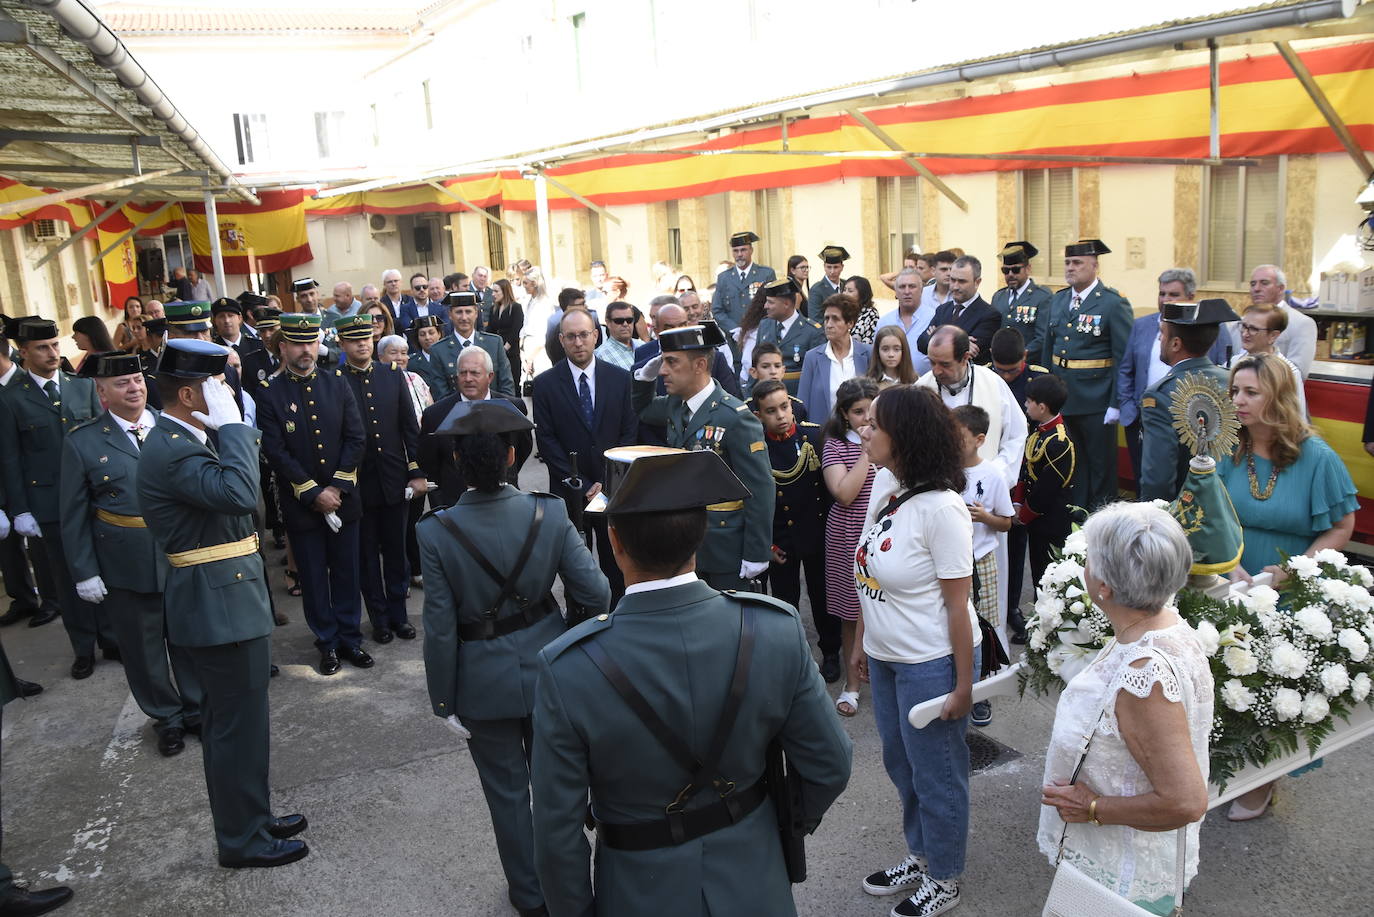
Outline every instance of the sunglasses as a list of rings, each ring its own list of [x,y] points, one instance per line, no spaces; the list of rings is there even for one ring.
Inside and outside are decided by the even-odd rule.
[[[1021,272],[1024,269],[1023,266],[1014,266],[1010,267],[1002,267],[1001,272],[1005,275],[1009,275]]]
[[[622,316],[620,317],[614,317],[609,319],[610,322],[620,325],[624,325],[633,324],[635,320],[632,316]]]
[[[413,291],[423,291],[427,289],[427,285],[413,285],[412,288]]]

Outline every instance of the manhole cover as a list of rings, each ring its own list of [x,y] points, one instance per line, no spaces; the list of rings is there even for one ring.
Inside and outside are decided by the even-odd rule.
[[[975,730],[970,730],[966,735],[966,741],[970,750],[971,772],[975,773],[1020,758],[1021,754],[1012,748],[994,740]]]

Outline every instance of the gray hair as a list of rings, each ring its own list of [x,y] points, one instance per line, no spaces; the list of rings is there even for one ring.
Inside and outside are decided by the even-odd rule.
[[[1087,546],[1087,563],[1096,577],[1112,588],[1117,602],[1127,608],[1154,612],[1170,601],[1186,582],[1193,560],[1192,549],[1179,523],[1166,511],[1148,503],[1117,502],[1101,508],[1089,518],[1084,527]]]
[[[387,269],[382,272],[381,279],[383,285],[389,278],[393,277],[399,280],[403,278],[400,271],[396,269]]]
[[[379,356],[383,354],[391,347],[399,347],[403,350],[408,350],[408,343],[402,335],[394,334],[383,336],[378,342],[377,347],[377,352]]]
[[[490,374],[494,372],[494,365],[491,356],[482,347],[471,346],[462,351],[457,362],[457,367],[460,369],[464,361],[472,357],[479,355],[486,373]]]
[[[981,279],[981,261],[973,255],[963,255],[956,259],[953,263],[952,267],[960,268],[967,267],[971,269],[974,280]]]
[[[1192,297],[1197,289],[1198,283],[1195,271],[1184,267],[1178,267],[1165,270],[1158,276],[1158,282],[1161,286],[1170,283],[1182,283],[1187,297]]]
[[[924,282],[920,279],[920,274],[915,268],[905,267],[897,273],[894,283],[902,277],[907,275],[915,277],[920,285]]]
[[[660,308],[665,305],[681,305],[677,296],[672,294],[661,294],[652,298],[649,304],[650,308]]]
[[[1255,271],[1263,270],[1267,270],[1273,273],[1278,284],[1286,290],[1288,286],[1285,273],[1279,266],[1272,264],[1262,264],[1255,267],[1252,272],[1252,276]]]

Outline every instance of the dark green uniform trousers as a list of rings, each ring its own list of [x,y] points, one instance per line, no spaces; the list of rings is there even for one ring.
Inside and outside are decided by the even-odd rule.
[[[115,637],[120,647],[125,674],[131,691],[141,710],[156,722],[155,729],[195,727],[200,723],[201,691],[188,650],[180,647],[170,647],[166,644],[163,599],[161,593],[142,593],[110,587],[104,603]],[[171,681],[175,672],[176,684]]]
[[[186,648],[203,691],[201,736],[205,775],[219,855],[222,860],[244,859],[262,854],[274,842],[266,829],[271,816],[268,777],[270,748],[268,690],[270,671],[270,644],[267,635],[256,639],[222,645]]]
[[[99,607],[78,598],[67,564],[61,536],[61,526],[57,523],[40,523],[42,539],[29,539],[29,552],[38,587],[45,601],[53,600],[60,606],[64,626],[76,656],[94,656],[97,645],[107,649],[116,645],[106,615]]]
[[[532,745],[532,717],[489,720],[466,719],[462,722],[472,734],[468,746],[479,776],[492,821],[499,855],[508,885],[510,902],[518,909],[535,909],[545,902],[535,871],[530,793],[530,757]]]
[[[1117,475],[1117,424],[1103,424],[1104,412],[1064,416],[1066,430],[1075,447],[1076,463],[1071,493],[1074,503],[1091,513],[1104,504],[1116,500],[1118,495]]]
[[[0,895],[7,893],[13,885],[13,874],[9,867],[0,862]],[[3,844],[3,822],[0,818],[0,852],[2,852]],[[3,705],[0,705],[0,735],[3,735]],[[0,805],[0,809],[4,808]]]

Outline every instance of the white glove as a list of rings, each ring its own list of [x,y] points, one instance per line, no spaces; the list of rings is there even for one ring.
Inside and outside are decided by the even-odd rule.
[[[444,721],[445,725],[457,734],[461,738],[466,740],[471,738],[471,733],[461,722],[456,715],[450,715]]]
[[[755,579],[769,569],[769,562],[752,562],[742,559],[740,571],[740,579],[747,580]]]
[[[202,392],[206,401],[208,413],[192,412],[192,417],[199,421],[208,429],[217,430],[223,425],[243,422],[231,388],[224,382],[215,378],[207,378],[202,384]]]
[[[108,593],[101,577],[95,576],[75,584],[75,590],[79,598],[87,603],[99,604]]]
[[[42,538],[41,528],[31,513],[26,512],[20,514],[13,519],[13,529],[21,535],[30,538]]]
[[[12,526],[9,517],[0,509],[0,540],[8,539]]]
[[[412,500],[414,496],[414,492],[413,488],[407,485],[404,491],[404,500],[408,502]]]
[[[660,369],[662,362],[662,354],[649,360],[633,373],[634,378],[639,381],[652,382],[658,378]]]
[[[1103,421],[1104,425],[1109,425],[1118,423],[1120,415],[1119,407],[1110,407],[1105,412]]]
[[[338,533],[342,526],[342,522],[340,518],[336,513],[331,512],[323,515],[327,524],[334,533]]]

